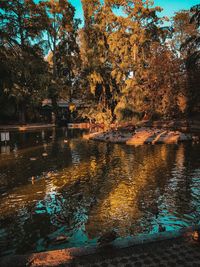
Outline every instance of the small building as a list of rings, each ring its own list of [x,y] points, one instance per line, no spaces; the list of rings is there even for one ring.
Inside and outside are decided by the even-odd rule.
[[[85,107],[85,104],[80,100],[74,99],[71,101],[63,99],[61,99],[57,102],[58,108],[58,115],[57,119],[58,123],[64,125],[67,123],[77,121],[82,119],[80,118],[78,118],[78,110],[79,110]],[[52,105],[52,100],[50,99],[44,99],[42,102],[42,110],[41,112],[43,117],[46,122],[52,122],[52,110],[53,112]]]

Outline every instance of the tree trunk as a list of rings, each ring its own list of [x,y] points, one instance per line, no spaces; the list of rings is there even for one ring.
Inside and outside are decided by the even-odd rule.
[[[26,106],[24,102],[22,102],[19,106],[19,123],[21,124],[25,124],[26,120]]]
[[[51,98],[52,104],[53,113],[55,114],[55,124],[57,122],[58,116],[58,109],[57,98],[55,97],[53,97]]]

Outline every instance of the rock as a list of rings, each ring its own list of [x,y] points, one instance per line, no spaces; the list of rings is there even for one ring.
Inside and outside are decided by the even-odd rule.
[[[154,144],[175,144],[179,142],[184,141],[192,140],[191,135],[179,132],[180,131],[174,131],[162,130],[154,128],[147,128],[143,127],[137,129],[132,132],[123,132],[123,134],[119,131],[117,132],[113,130],[109,132],[98,132],[90,134],[84,136],[85,139],[92,140],[103,141],[115,143],[125,143],[129,145],[133,145]]]
[[[139,129],[141,130],[137,130],[133,136],[126,142],[129,145],[141,145],[145,143],[146,142],[150,142],[150,138],[155,135],[154,131],[151,131],[147,129]]]
[[[167,133],[163,138],[163,143],[167,144],[178,143],[178,142],[180,139],[180,135],[174,132],[171,132],[171,131]]]

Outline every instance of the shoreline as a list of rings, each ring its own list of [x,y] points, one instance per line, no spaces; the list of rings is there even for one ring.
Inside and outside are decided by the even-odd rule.
[[[176,130],[189,133],[199,133],[200,135],[200,119],[187,119],[183,120],[164,120],[146,121],[142,121],[138,123],[138,126],[156,128],[160,128],[165,129]]]
[[[105,131],[102,131],[90,133],[83,135],[83,138],[87,140],[101,141],[105,142],[114,143],[119,143],[129,145],[136,145],[134,146],[148,144],[154,145],[157,144],[177,144],[182,142],[191,141],[198,143],[199,141],[199,137],[191,134],[178,131],[163,129],[144,127],[140,127],[142,128],[136,128],[135,130],[121,129]]]
[[[163,246],[164,250],[168,246],[175,246],[180,243],[187,244],[196,244],[199,246],[192,238],[193,232],[199,230],[199,225],[195,225],[178,230],[174,231],[168,231],[159,233],[147,234],[143,234],[139,236],[133,237],[118,238],[110,244],[106,246],[100,247],[98,245],[94,245],[76,248],[61,249],[55,250],[36,253],[32,253],[23,255],[15,255],[5,256],[0,258],[0,267],[10,267],[29,266],[33,267],[38,266],[75,266],[76,261],[84,260],[87,266],[89,260],[93,262],[94,258],[98,261],[107,259],[107,260],[115,258],[120,256],[120,254],[125,252],[126,256],[133,256],[138,250],[144,252],[144,258],[147,257],[145,250],[149,251],[154,247],[158,247]]]
[[[56,127],[56,125],[54,124],[34,123],[32,124],[24,124],[8,125],[0,125],[0,131],[7,131],[12,130],[25,131],[37,129],[50,128]]]
[[[176,131],[180,131],[190,133],[199,133],[200,135],[200,120],[194,119],[190,119],[186,120],[156,120],[152,121],[148,120],[144,120],[140,121],[136,124],[131,121],[128,122],[116,123],[111,124],[111,129],[122,129],[138,127],[155,128],[160,129],[164,129]],[[22,128],[27,129],[50,127],[59,127],[55,124],[51,123],[27,123],[23,124],[18,123],[14,124],[0,124],[0,130],[9,129],[14,129],[18,130]],[[65,127],[69,129],[99,129],[103,130],[104,129],[104,125],[102,124],[98,124],[86,122],[81,122],[79,123],[75,122],[73,123],[66,123]]]

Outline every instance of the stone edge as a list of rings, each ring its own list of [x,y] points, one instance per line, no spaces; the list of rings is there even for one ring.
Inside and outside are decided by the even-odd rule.
[[[70,259],[72,259],[75,257],[79,257],[92,255],[103,252],[108,246],[104,246],[100,247],[96,245],[87,246],[78,248],[72,248],[57,250],[43,252],[24,255],[19,255],[5,256],[0,259],[0,267],[25,266],[31,266],[31,262],[37,261],[37,259],[50,257],[50,260],[55,261],[56,256],[56,252],[65,254],[69,259],[66,263],[66,258],[63,259],[63,263],[59,261],[58,267],[60,263],[63,264],[70,263]],[[131,247],[138,246],[145,244],[147,245],[151,243],[175,239],[179,238],[184,237],[189,233],[191,233],[196,230],[200,230],[200,225],[194,225],[192,226],[183,228],[179,230],[175,231],[168,231],[160,233],[148,234],[143,234],[136,237],[119,238],[114,241],[109,246],[112,250],[117,250]],[[53,262],[52,262],[52,266],[54,267]]]

